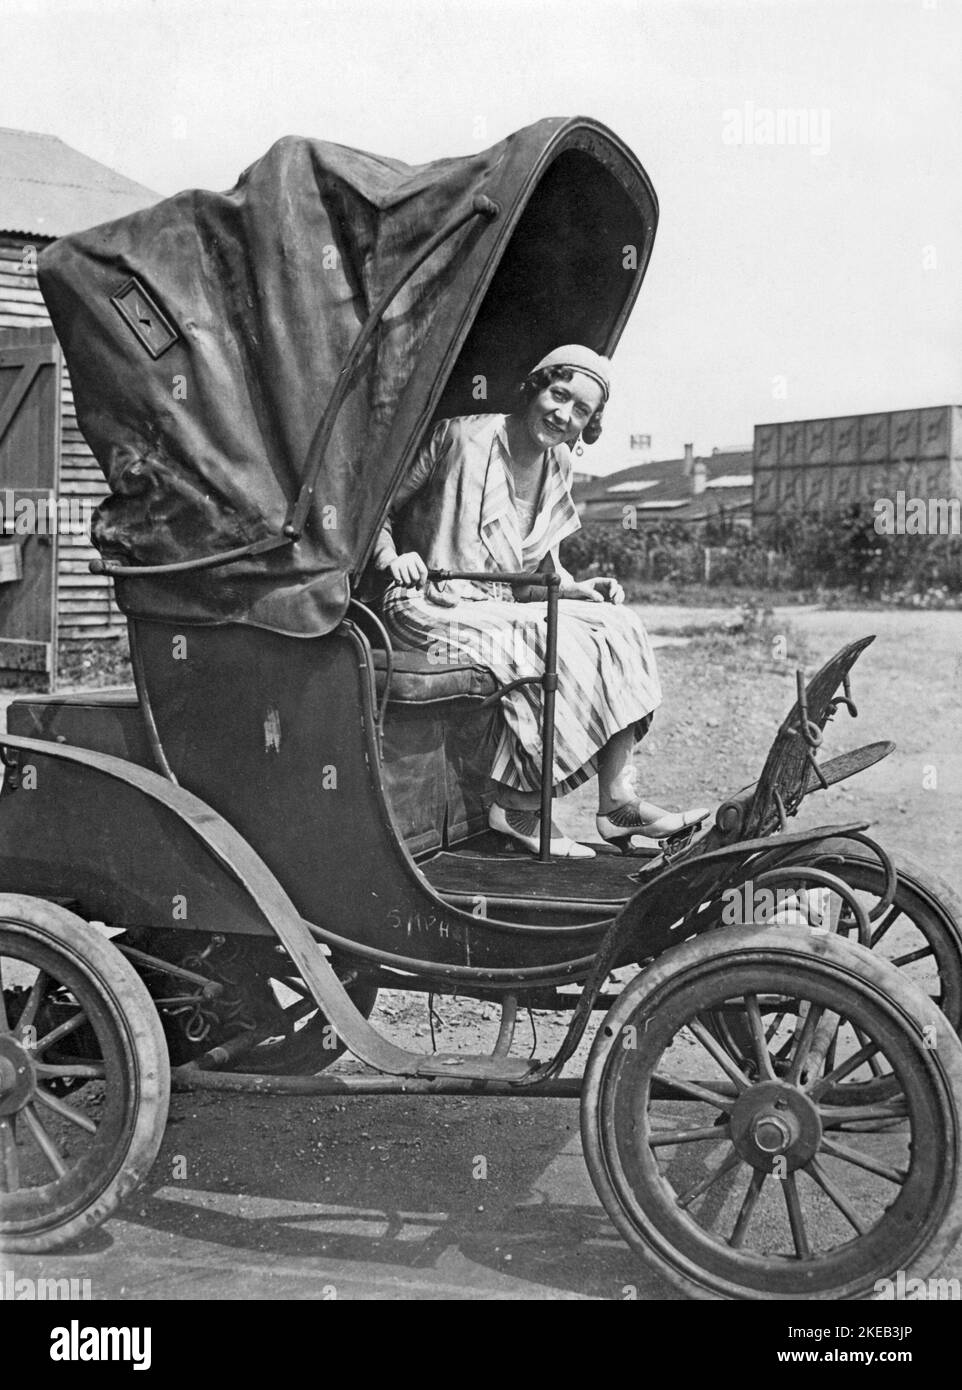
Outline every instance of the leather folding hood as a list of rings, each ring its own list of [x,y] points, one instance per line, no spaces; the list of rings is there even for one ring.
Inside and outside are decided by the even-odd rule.
[[[397,483],[432,417],[479,410],[478,379],[501,391],[555,341],[581,340],[610,352],[639,288],[651,247],[658,209],[649,182],[630,152],[596,122],[543,120],[481,153],[415,167],[316,140],[285,137],[252,165],[229,192],[186,191],[135,214],[56,241],[39,256],[40,285],[69,368],[80,426],[106,477],[111,493],[94,515],[93,541],[106,560],[126,566],[170,564],[239,547],[281,533],[302,488],[314,433],[371,307],[440,229],[484,198],[494,202],[496,215],[471,216],[433,251],[393,298],[362,357],[334,425],[302,534],[296,544],[249,556],[218,569],[118,581],[118,596],[126,611],[167,620],[250,623],[304,636],[330,631],[340,620]],[[607,273],[627,236],[635,260],[611,280]],[[585,192],[581,211],[571,188]]]

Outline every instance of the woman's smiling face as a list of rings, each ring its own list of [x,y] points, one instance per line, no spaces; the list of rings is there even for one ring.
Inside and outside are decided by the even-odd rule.
[[[542,450],[562,444],[571,444],[577,439],[603,401],[602,387],[595,379],[574,370],[570,381],[558,380],[552,382],[531,399],[524,411],[523,417],[527,431],[533,442]]]

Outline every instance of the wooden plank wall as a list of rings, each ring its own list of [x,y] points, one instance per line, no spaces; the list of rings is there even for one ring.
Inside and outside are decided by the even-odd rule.
[[[88,566],[97,551],[81,537],[61,535],[58,541],[58,577],[57,600],[59,643],[64,644],[119,637],[124,629],[124,620],[115,603],[112,584],[105,576],[91,575]],[[50,321],[40,294],[30,248],[38,252],[47,241],[0,233],[0,328],[25,328],[48,325]],[[97,505],[106,495],[107,490],[99,467],[78,429],[70,381],[65,366],[62,381],[62,439],[60,495],[67,499],[86,499]]]

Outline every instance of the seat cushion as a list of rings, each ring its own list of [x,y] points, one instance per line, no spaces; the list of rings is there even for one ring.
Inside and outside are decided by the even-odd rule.
[[[415,650],[395,650],[389,703],[414,704],[432,704],[461,699],[484,699],[495,691],[497,684],[491,672],[484,668],[465,663],[442,663],[431,660],[427,653]],[[385,652],[376,649],[373,654],[376,688],[379,699],[383,694],[387,675]]]
[[[125,686],[82,690],[67,693],[33,694],[21,697],[11,702],[11,706],[68,706],[137,708],[139,702],[136,690],[133,686]]]

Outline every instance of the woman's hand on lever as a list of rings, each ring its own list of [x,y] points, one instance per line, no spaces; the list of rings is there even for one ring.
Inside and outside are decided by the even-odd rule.
[[[624,602],[625,594],[619,582],[614,577],[594,577],[567,587],[561,590],[560,597],[578,599],[596,602],[609,602],[616,605]]]
[[[407,587],[421,587],[427,579],[428,569],[420,554],[416,552],[408,552],[398,556],[390,563],[389,570],[392,577],[397,583]]]

